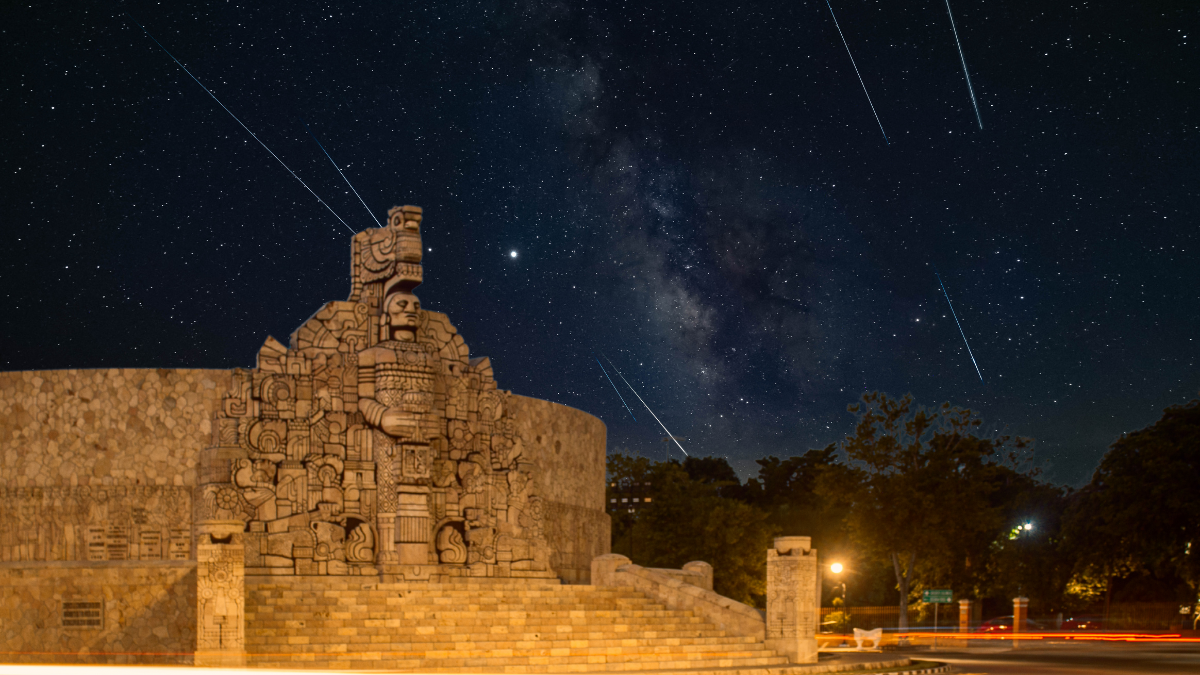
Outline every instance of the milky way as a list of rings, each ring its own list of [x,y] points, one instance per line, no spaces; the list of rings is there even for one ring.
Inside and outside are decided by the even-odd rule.
[[[268,333],[283,340],[324,302],[348,295],[349,233],[123,14],[135,16],[355,230],[371,227],[394,204],[424,206],[425,284],[417,289],[424,307],[448,313],[475,355],[490,355],[501,387],[581,408],[606,421],[610,448],[661,456],[662,431],[652,418],[631,418],[589,357],[604,352],[638,380],[639,391],[693,455],[722,455],[745,474],[763,454],[789,455],[838,440],[853,429],[847,408],[865,389],[970,407],[992,428],[1031,437],[1049,479],[1085,481],[1110,442],[1200,391],[1197,355],[1198,90],[1197,15],[1191,3],[954,3],[954,16],[981,117],[963,93],[964,64],[941,4],[841,2],[836,10],[891,143],[882,145],[824,3],[521,3],[155,4],[6,4],[0,11],[0,93],[0,369],[248,366]],[[990,372],[981,386],[932,271],[949,281],[974,355]],[[336,170],[304,129],[307,121],[337,161]]]

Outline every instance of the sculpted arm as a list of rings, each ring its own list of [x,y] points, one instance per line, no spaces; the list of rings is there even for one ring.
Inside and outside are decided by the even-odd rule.
[[[375,400],[375,360],[369,352],[365,352],[360,357],[358,372],[358,405],[360,411],[370,425],[377,427],[382,426],[382,419],[387,407]]]

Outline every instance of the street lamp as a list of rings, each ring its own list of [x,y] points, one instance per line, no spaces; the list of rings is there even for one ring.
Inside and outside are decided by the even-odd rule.
[[[841,613],[842,623],[842,633],[845,633],[848,625],[848,616],[847,593],[846,583],[844,581],[840,583],[843,594],[843,604]],[[844,569],[843,565],[839,562],[835,562],[830,565],[830,571],[834,574],[840,575]]]

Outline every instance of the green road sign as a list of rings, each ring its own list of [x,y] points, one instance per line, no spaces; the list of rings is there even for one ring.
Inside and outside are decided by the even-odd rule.
[[[952,589],[927,589],[923,591],[922,599],[924,603],[950,603],[952,600]]]

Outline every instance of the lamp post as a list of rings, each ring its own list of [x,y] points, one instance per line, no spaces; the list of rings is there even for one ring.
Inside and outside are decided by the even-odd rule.
[[[842,633],[846,633],[848,625],[848,617],[847,588],[844,579],[840,584],[843,593],[842,594],[843,603],[841,615],[842,622]],[[836,562],[830,565],[830,571],[836,575],[840,575],[844,569],[843,564]]]

